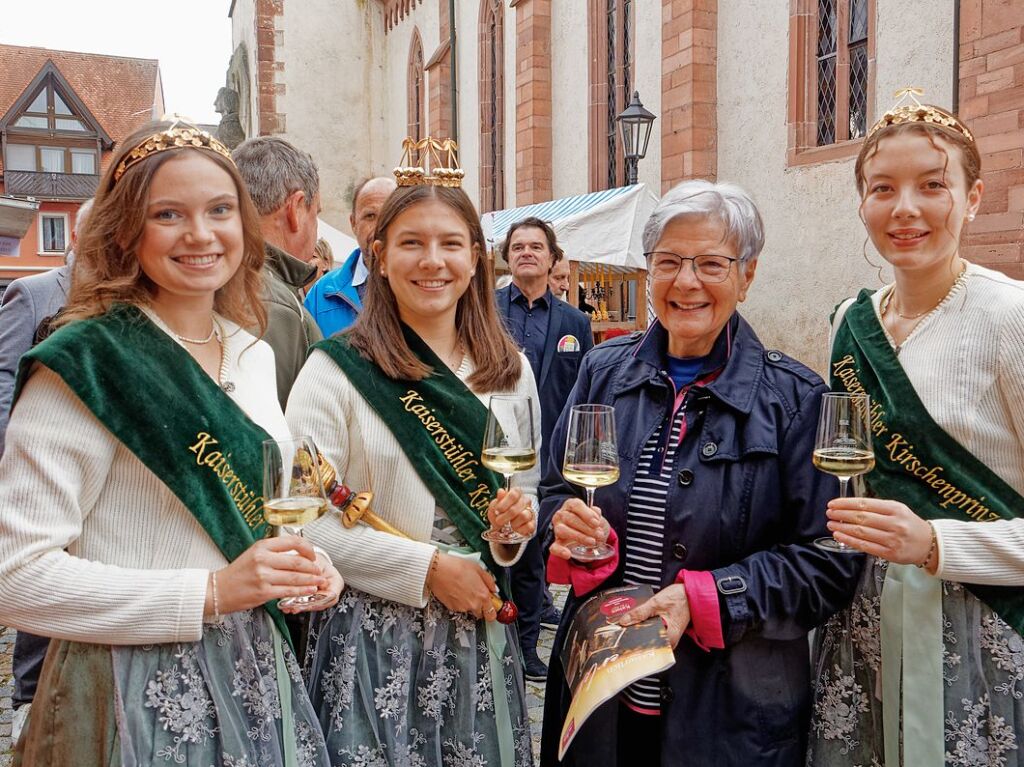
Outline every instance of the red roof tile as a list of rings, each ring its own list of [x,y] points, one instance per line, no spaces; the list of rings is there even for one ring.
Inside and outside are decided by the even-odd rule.
[[[116,144],[139,126],[161,115],[164,107],[158,60],[121,57],[0,44],[0,116],[6,114],[47,62],[51,60],[85,105]]]

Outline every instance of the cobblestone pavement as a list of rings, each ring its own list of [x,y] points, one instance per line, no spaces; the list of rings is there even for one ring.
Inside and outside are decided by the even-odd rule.
[[[15,634],[14,630],[4,627],[0,627],[0,767],[10,767],[12,761],[11,754],[12,745],[11,740],[13,683],[12,666],[12,658]]]
[[[0,767],[10,767],[12,761],[11,752],[12,748],[11,737],[13,678],[11,665],[15,631],[0,626]],[[544,683],[527,682],[528,703],[535,759],[539,758],[540,735],[543,706]],[[539,640],[538,653],[545,662],[549,659],[555,631],[542,627]],[[556,586],[551,591],[557,605],[561,606],[564,602],[567,588]]]

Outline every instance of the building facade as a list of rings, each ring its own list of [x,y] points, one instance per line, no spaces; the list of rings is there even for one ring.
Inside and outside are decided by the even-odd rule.
[[[81,202],[91,198],[118,142],[141,125],[163,114],[163,97],[157,61],[106,56],[0,44],[0,216],[0,288],[15,278],[61,266]],[[33,213],[26,215],[26,202],[35,205]]]
[[[248,135],[280,133],[312,153],[321,165],[326,219],[344,227],[352,184],[363,175],[388,172],[397,164],[404,136],[454,136],[459,142],[467,190],[483,212],[609,188],[626,182],[614,119],[635,91],[657,119],[646,157],[639,164],[639,180],[657,191],[694,177],[737,182],[752,194],[764,215],[768,238],[754,287],[743,310],[769,346],[777,346],[824,369],[827,316],[840,299],[888,277],[858,218],[852,166],[865,131],[907,85],[923,89],[923,100],[954,107],[972,126],[984,155],[985,201],[964,245],[967,258],[1024,278],[1024,3],[997,0],[490,0],[234,0],[231,9],[236,50],[232,73],[248,72],[244,126]]]

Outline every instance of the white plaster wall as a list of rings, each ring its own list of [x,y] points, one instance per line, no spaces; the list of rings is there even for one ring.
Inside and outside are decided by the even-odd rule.
[[[868,264],[862,254],[863,247],[876,264],[883,263],[868,243],[859,219],[852,160],[786,168],[789,3],[780,1],[732,0],[719,4],[718,51],[718,180],[739,183],[754,196],[766,223],[766,243],[750,298],[742,309],[767,347],[778,347],[824,373],[827,361],[827,319],[834,305],[861,288],[880,286],[879,271]],[[878,117],[892,102],[892,92],[904,84],[923,85],[931,98],[948,104],[952,85],[952,1],[943,0],[903,0],[898,4],[878,2],[876,99],[873,116]],[[939,2],[948,13],[935,13]]]
[[[255,0],[236,0],[231,16],[232,32],[232,53],[242,42],[246,46],[250,84],[249,114],[251,115],[252,125],[243,125],[247,136],[254,136],[259,134],[258,88],[256,79],[258,75],[258,69],[256,61],[257,48],[255,22]]]
[[[635,4],[635,52],[634,81],[632,89],[639,92],[641,101],[646,109],[660,118],[654,122],[646,156],[638,165],[638,181],[646,184],[658,195],[661,190],[661,145],[662,55],[662,12],[660,3],[639,1]]]
[[[588,109],[589,75],[589,60],[586,0],[555,0],[552,4],[552,127],[553,197],[558,198],[585,193],[589,190]]]
[[[318,165],[321,178],[322,217],[330,224],[345,231],[350,231],[348,220],[352,188],[361,177],[380,171],[378,139],[382,124],[379,102],[383,68],[379,57],[372,55],[377,40],[384,35],[379,8],[375,4],[359,0],[304,0],[300,3],[284,3],[284,16],[277,21],[284,38],[277,48],[277,60],[284,62],[284,70],[278,74],[278,82],[284,82],[285,92],[277,95],[277,110],[286,116],[284,138],[312,154]]]

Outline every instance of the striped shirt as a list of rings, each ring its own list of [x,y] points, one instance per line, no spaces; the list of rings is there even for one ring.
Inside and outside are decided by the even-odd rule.
[[[669,440],[663,440],[664,422],[652,435],[643,449],[638,463],[627,512],[624,578],[625,584],[649,584],[658,592],[662,581],[665,514],[669,482],[672,477],[676,453],[685,433],[686,409],[684,405],[676,409],[672,419]],[[661,683],[657,677],[646,677],[629,686],[623,693],[624,701],[633,708],[646,713],[659,713],[661,704]]]

